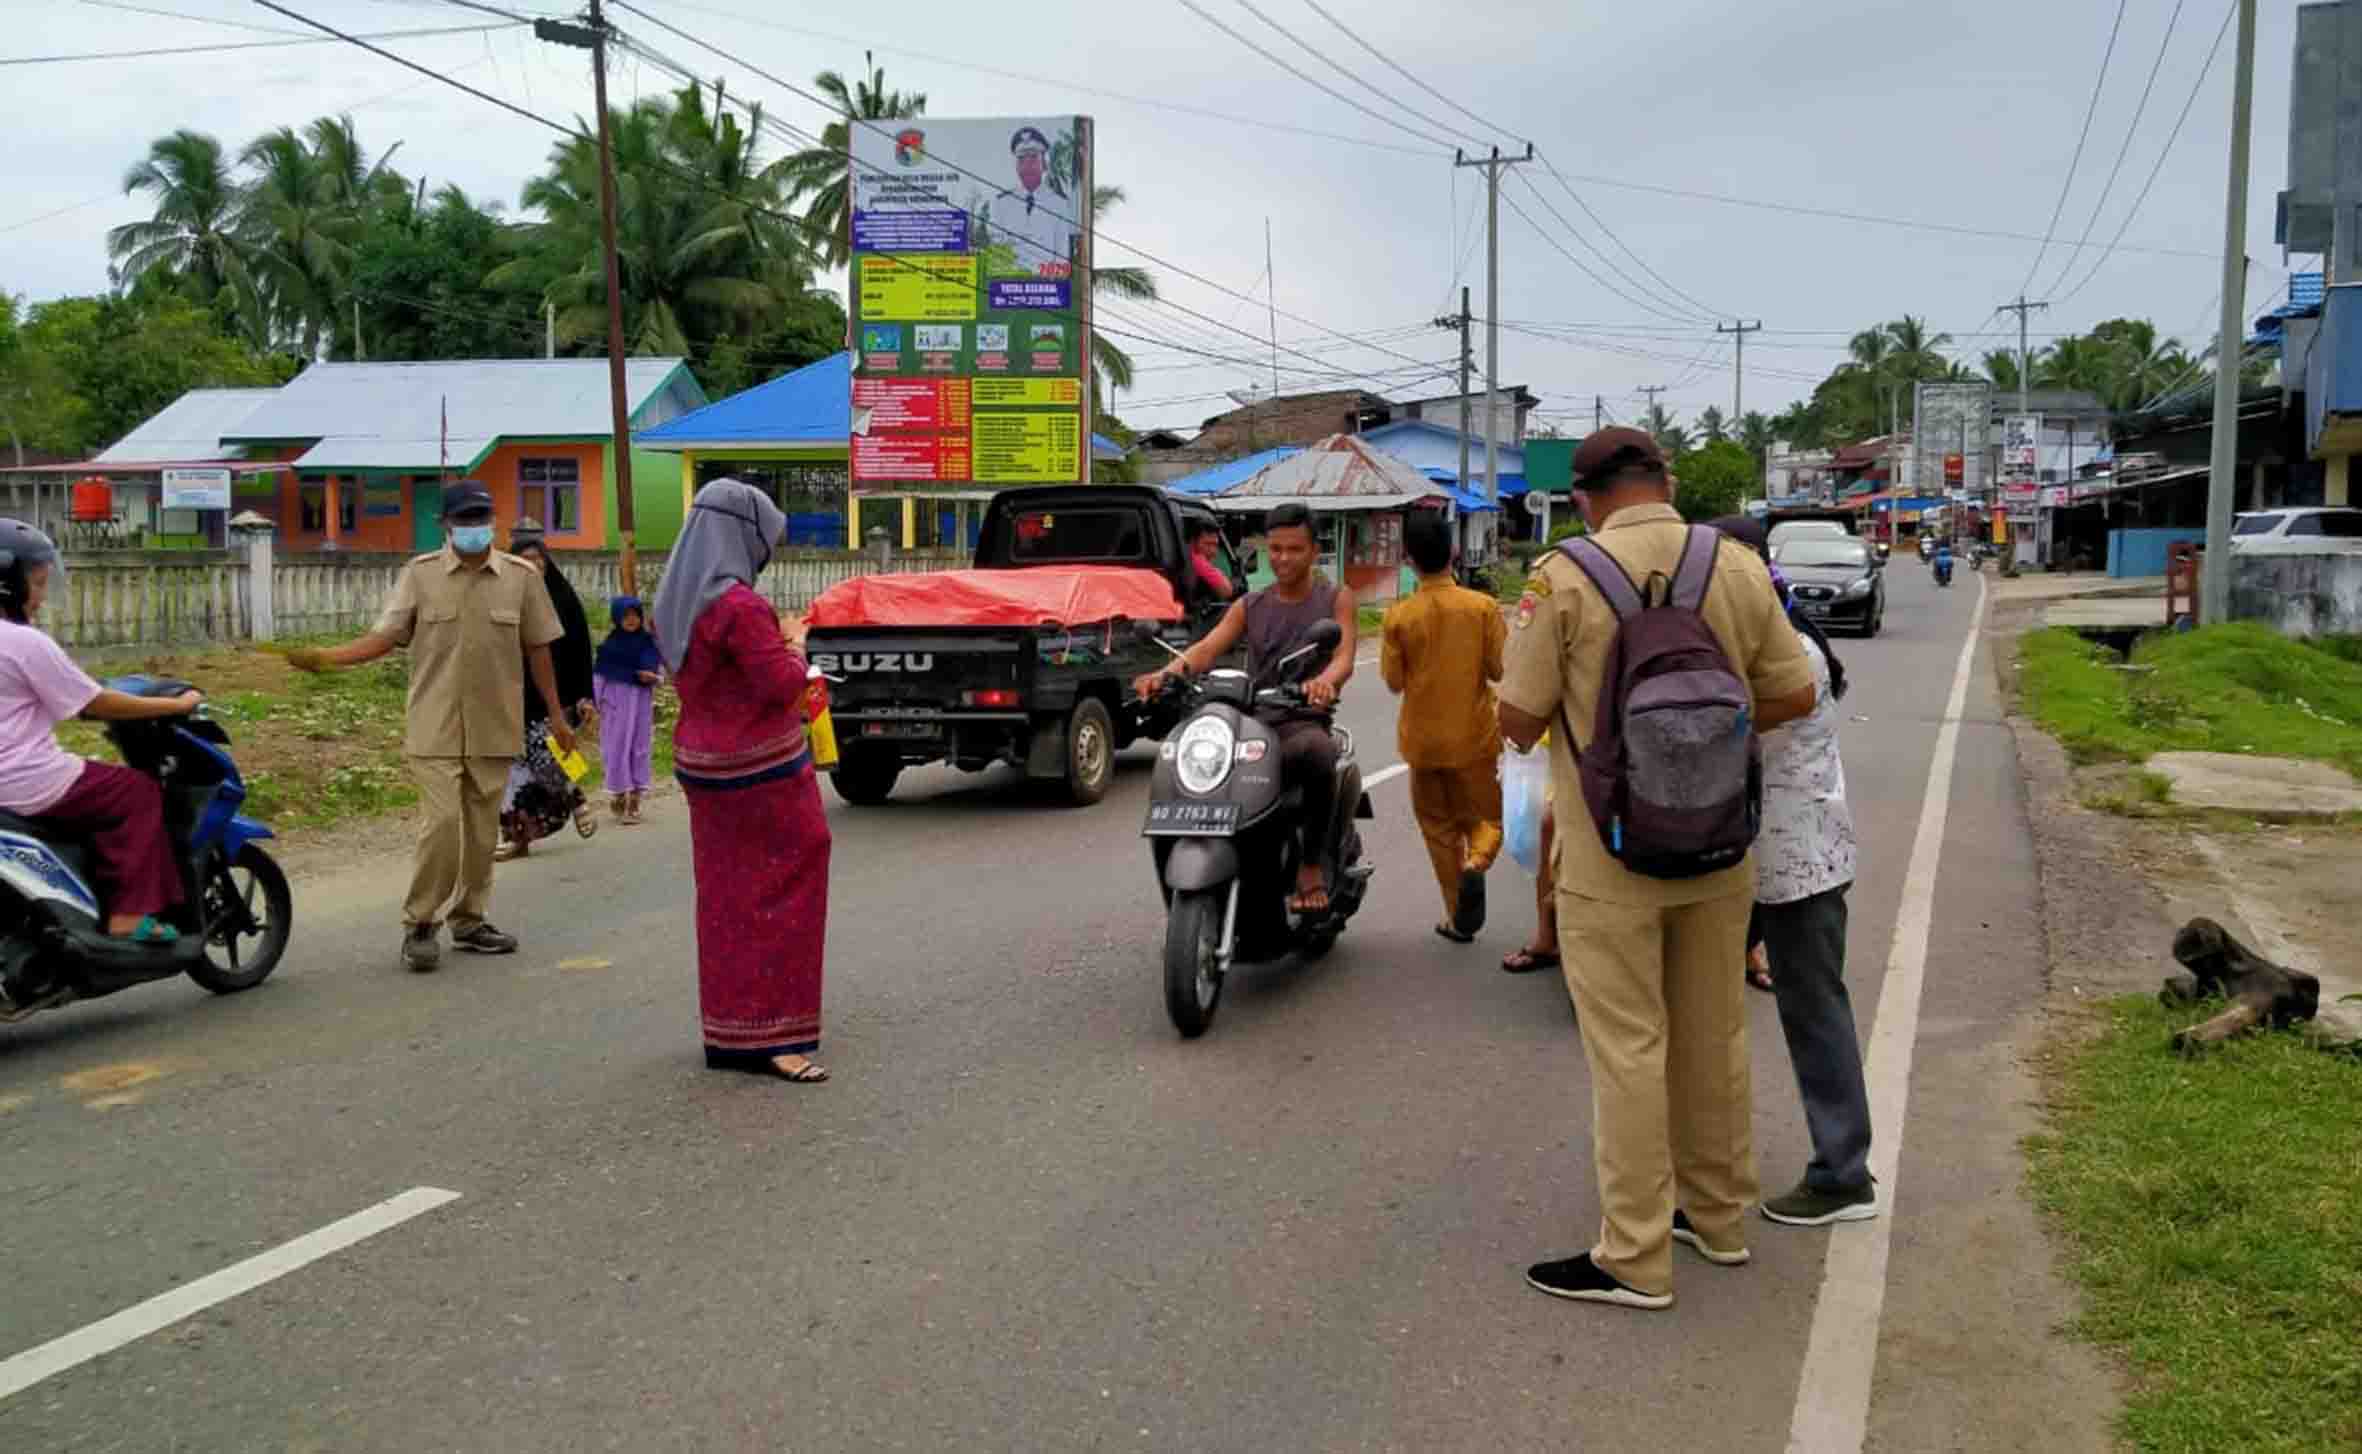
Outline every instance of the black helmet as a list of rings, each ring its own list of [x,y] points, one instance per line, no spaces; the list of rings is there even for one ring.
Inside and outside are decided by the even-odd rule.
[[[33,568],[49,564],[55,572],[62,572],[63,566],[55,544],[46,534],[20,520],[0,516],[0,617],[21,624],[26,624],[27,574]]]

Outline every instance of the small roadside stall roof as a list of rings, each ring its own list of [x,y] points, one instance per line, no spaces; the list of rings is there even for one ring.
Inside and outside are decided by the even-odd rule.
[[[1453,497],[1449,487],[1440,487],[1421,470],[1355,436],[1338,433],[1285,457],[1268,463],[1209,497],[1208,502],[1215,510],[1232,513],[1262,513],[1286,503],[1301,503],[1316,512],[1359,512],[1396,510],[1424,499]]]

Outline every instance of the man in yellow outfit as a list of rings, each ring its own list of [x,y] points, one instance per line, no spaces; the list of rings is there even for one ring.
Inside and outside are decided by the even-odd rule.
[[[1501,748],[1494,686],[1503,674],[1506,625],[1497,601],[1453,581],[1451,528],[1440,512],[1413,511],[1405,529],[1406,548],[1420,579],[1417,592],[1391,607],[1384,620],[1381,671],[1387,687],[1402,698],[1398,722],[1398,750],[1409,771],[1410,799],[1442,892],[1446,916],[1435,932],[1457,943],[1469,943],[1485,924],[1485,875],[1502,849],[1502,793],[1497,771]]]

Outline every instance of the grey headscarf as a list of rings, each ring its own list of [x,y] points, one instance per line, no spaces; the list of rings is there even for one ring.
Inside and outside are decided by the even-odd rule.
[[[751,586],[786,531],[786,517],[779,507],[758,489],[736,479],[724,478],[710,482],[695,494],[686,522],[671,551],[650,612],[659,648],[668,666],[677,672],[682,666],[698,618],[736,582]]]

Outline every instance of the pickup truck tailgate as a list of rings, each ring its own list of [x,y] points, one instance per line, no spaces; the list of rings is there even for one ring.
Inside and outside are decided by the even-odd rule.
[[[851,627],[812,629],[808,644],[812,664],[831,676],[832,711],[840,723],[921,718],[956,721],[973,713],[1005,718],[1024,697],[1031,677],[1030,631],[1023,628],[939,628]],[[997,694],[983,698],[990,706],[977,705],[982,693]]]

